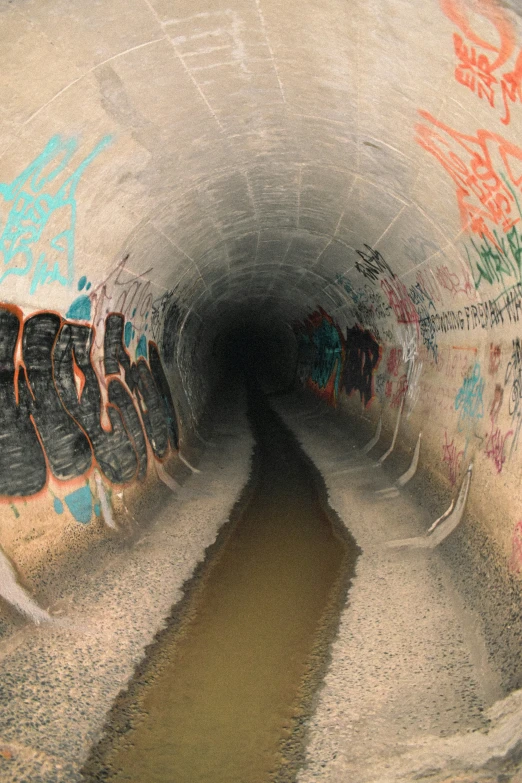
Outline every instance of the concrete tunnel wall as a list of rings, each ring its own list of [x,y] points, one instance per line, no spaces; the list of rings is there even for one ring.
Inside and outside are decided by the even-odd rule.
[[[0,232],[0,373],[0,545],[30,587],[32,571],[90,534],[98,516],[116,515],[157,482],[155,466],[167,461],[197,428],[220,370],[215,349],[238,323],[294,331],[298,349],[297,377],[320,397],[375,429],[381,415],[387,444],[400,411],[399,447],[410,452],[422,430],[421,467],[454,494],[470,464],[474,464],[469,507],[482,526],[497,567],[516,578],[522,569],[521,473],[522,323],[522,23],[514,0],[321,0],[229,0],[113,0],[89,4],[78,0],[13,0],[0,8]],[[288,341],[288,367],[296,362]]]

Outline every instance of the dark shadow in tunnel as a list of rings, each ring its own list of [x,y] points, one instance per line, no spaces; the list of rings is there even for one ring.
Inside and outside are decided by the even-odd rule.
[[[276,322],[269,325],[241,319],[230,324],[216,336],[212,349],[213,355],[218,361],[223,376],[231,383],[241,384],[245,381],[250,389],[258,388],[266,394],[279,394],[291,391],[295,387],[297,360],[297,343],[290,325]]]

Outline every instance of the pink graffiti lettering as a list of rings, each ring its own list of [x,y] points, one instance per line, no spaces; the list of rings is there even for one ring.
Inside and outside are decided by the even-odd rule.
[[[494,428],[493,416],[491,420],[492,424],[491,431],[487,436],[485,451],[486,456],[492,460],[495,466],[497,473],[501,473],[506,457],[504,451],[507,439],[513,434],[513,430],[510,430],[503,436],[499,427]]]
[[[395,393],[393,396],[390,404],[392,408],[399,408],[408,390],[408,384],[407,375],[405,374],[399,379]]]
[[[445,438],[443,446],[443,452],[442,463],[448,465],[449,479],[451,486],[455,485],[457,480],[464,451],[457,451],[454,441],[449,442],[447,431],[445,431]]]
[[[445,289],[454,295],[460,293],[466,294],[468,296],[474,296],[474,288],[469,273],[463,271],[462,282],[460,278],[455,272],[451,272],[446,265],[437,266],[436,277],[441,287]]]
[[[402,361],[402,348],[392,348],[388,357],[387,364],[387,370],[390,375],[397,376],[398,374],[400,365]]]

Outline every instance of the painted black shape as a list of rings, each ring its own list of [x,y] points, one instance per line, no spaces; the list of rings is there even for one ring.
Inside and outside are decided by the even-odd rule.
[[[91,362],[91,353],[93,338],[93,329],[88,326],[64,323],[60,331],[54,350],[54,364],[56,384],[65,407],[85,431],[90,440],[98,465],[107,478],[114,483],[126,483],[135,477],[138,466],[137,457],[118,410],[109,404],[107,411],[111,425],[111,431],[107,432],[101,427],[101,416],[102,400],[97,377]],[[75,365],[83,374],[85,381],[81,395],[77,392],[75,380]]]
[[[140,358],[136,366],[137,372],[138,402],[147,437],[154,453],[160,459],[166,455],[169,445],[169,433],[163,400],[157,388],[147,362],[144,358]]]
[[[175,449],[178,449],[179,441],[179,434],[176,411],[172,397],[169,384],[163,368],[157,345],[153,342],[149,340],[149,363],[152,376],[163,401],[171,446]]]
[[[33,495],[44,487],[47,479],[47,469],[44,454],[28,409],[28,400],[29,394],[22,369],[17,378],[14,357],[21,326],[20,320],[16,314],[6,308],[0,307],[0,494],[12,497]],[[20,400],[17,405],[16,384],[18,384]]]
[[[180,311],[175,301],[171,301],[168,306],[164,321],[162,336],[162,347],[164,360],[168,366],[174,362],[177,339],[177,328],[180,317]]]
[[[347,330],[346,347],[346,354],[343,379],[346,393],[351,394],[354,390],[358,390],[363,404],[367,405],[373,397],[373,374],[380,360],[381,352],[379,344],[369,330],[363,330],[358,324]]]
[[[104,367],[106,375],[119,374],[121,365],[124,371],[125,381],[131,392],[134,391],[137,381],[137,376],[133,369],[130,357],[124,346],[124,319],[122,315],[117,313],[112,313],[107,316],[105,324],[104,351]]]
[[[114,405],[119,409],[128,433],[132,440],[139,461],[138,478],[141,480],[145,478],[147,471],[148,458],[146,441],[140,419],[130,395],[125,387],[120,380],[112,378],[108,384],[108,394],[109,402]]]
[[[52,313],[41,313],[33,316],[25,322],[22,341],[23,358],[31,396],[29,401],[30,410],[42,441],[51,471],[57,479],[66,480],[80,476],[90,468],[92,463],[92,453],[88,439],[64,408],[55,386],[53,375],[53,349],[61,324],[61,317]]]

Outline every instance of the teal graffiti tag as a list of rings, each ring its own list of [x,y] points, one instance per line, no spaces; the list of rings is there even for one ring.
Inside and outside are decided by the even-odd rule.
[[[459,412],[459,430],[477,419],[483,418],[484,412],[483,397],[483,393],[485,382],[481,375],[480,363],[475,363],[464,379],[461,387],[455,398],[455,410]]]
[[[75,198],[76,189],[85,170],[111,141],[112,136],[105,136],[69,176],[60,185],[57,179],[64,173],[78,146],[77,139],[65,139],[55,134],[50,140],[41,154],[11,183],[0,183],[0,194],[10,209],[0,235],[0,285],[10,274],[30,278],[30,293],[34,293],[39,286],[55,282],[66,287],[72,286],[74,275],[75,236],[77,209]],[[46,247],[37,250],[37,245],[45,234]],[[52,237],[47,239],[47,231]]]
[[[88,484],[71,493],[64,498],[67,506],[74,518],[79,522],[83,524],[87,524],[91,521],[92,513],[92,494]]]
[[[147,358],[147,345],[146,336],[142,335],[139,340],[136,349],[136,358],[142,357]]]

